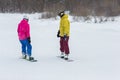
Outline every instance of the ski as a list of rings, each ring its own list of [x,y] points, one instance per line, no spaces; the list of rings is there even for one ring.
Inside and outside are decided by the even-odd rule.
[[[66,60],[65,58],[61,58],[61,56],[56,56],[59,58],[68,62],[72,62],[75,61],[69,58]]]

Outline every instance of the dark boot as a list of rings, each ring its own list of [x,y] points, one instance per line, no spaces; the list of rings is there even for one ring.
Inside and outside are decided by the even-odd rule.
[[[34,60],[34,57],[29,57],[30,62],[32,60]]]

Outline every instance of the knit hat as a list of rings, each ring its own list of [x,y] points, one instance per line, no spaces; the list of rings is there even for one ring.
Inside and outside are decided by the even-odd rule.
[[[23,15],[23,19],[28,20],[29,20],[29,17],[25,15],[24,17]]]

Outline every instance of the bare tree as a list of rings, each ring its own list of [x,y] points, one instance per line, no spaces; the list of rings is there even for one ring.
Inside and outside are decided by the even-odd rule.
[[[17,12],[26,13],[43,12],[48,12],[51,16],[55,16],[61,11],[65,10],[69,10],[71,13],[71,15],[78,16],[82,16],[86,17],[90,15],[95,16],[104,16],[108,17],[111,16],[115,16],[120,15],[120,0],[0,0],[0,12]]]

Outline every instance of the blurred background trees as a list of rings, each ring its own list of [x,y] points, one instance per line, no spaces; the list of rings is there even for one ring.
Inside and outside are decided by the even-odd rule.
[[[14,13],[34,13],[39,12],[37,13],[43,12],[47,12],[47,14],[52,16],[52,17],[57,15],[58,13],[59,12],[65,10],[70,11],[70,14],[74,16],[105,16],[107,17],[112,16],[116,16],[120,15],[120,0],[0,0],[0,12],[3,13],[7,12]]]

